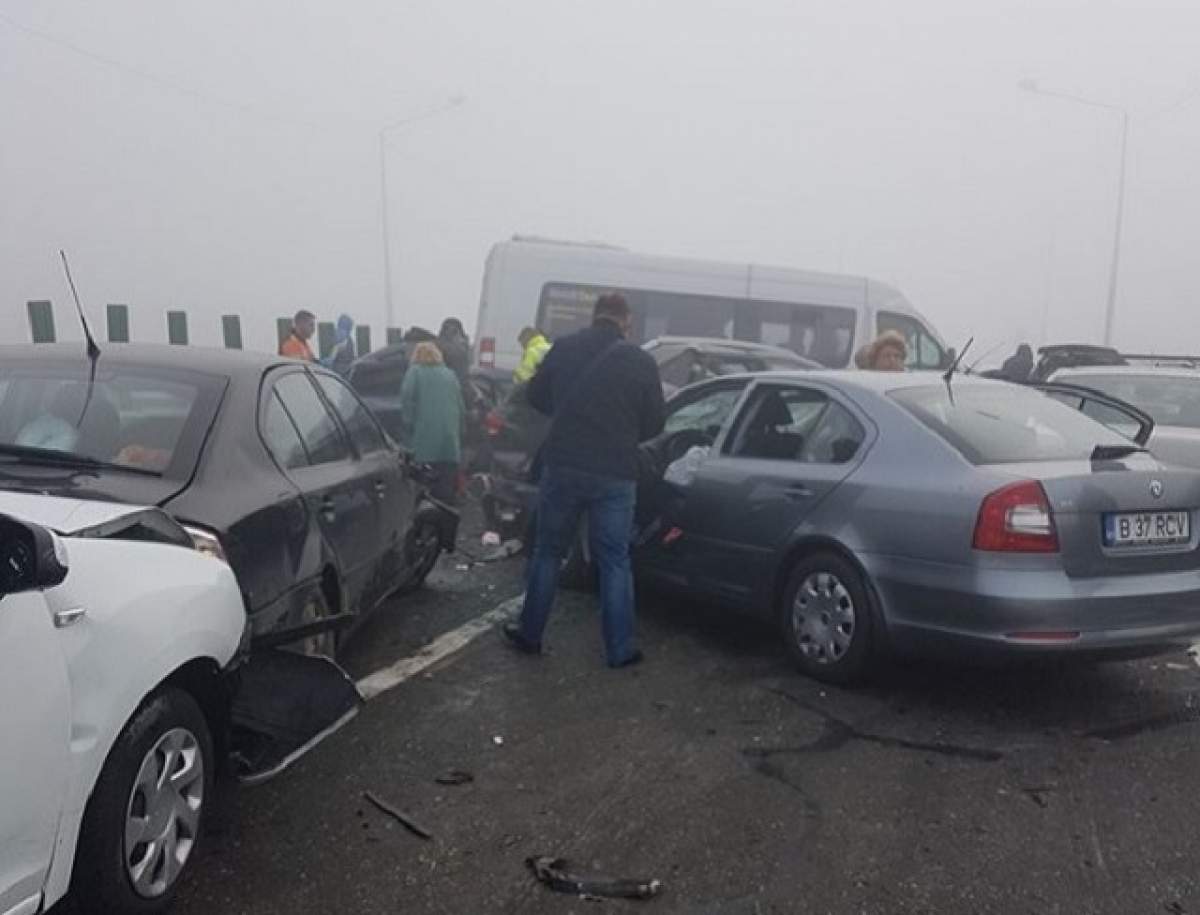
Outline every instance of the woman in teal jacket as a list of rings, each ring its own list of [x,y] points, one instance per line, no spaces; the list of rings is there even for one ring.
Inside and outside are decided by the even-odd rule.
[[[437,478],[430,491],[434,498],[452,504],[457,501],[459,469],[465,412],[462,392],[456,374],[444,364],[443,355],[435,343],[426,341],[417,345],[401,387],[401,409],[408,444],[417,463],[433,465]]]

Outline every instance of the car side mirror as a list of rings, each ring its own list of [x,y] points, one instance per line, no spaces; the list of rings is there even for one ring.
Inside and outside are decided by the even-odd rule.
[[[56,586],[64,580],[68,571],[66,552],[61,542],[52,532],[38,525],[19,521],[7,516],[0,516],[0,596],[42,590]]]

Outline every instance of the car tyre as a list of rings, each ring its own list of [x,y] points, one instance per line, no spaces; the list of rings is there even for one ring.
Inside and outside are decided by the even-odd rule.
[[[797,666],[807,675],[829,683],[848,684],[861,680],[873,666],[878,654],[878,623],[870,591],[862,575],[852,563],[832,552],[819,552],[801,559],[790,574],[779,610],[779,623],[785,643]]]
[[[158,915],[170,907],[196,856],[213,790],[215,763],[212,738],[203,712],[188,693],[171,687],[155,694],[140,707],[114,743],[86,808],[76,854],[72,893],[77,908],[84,915],[110,915],[117,912],[139,915]],[[139,840],[129,847],[133,835]]]

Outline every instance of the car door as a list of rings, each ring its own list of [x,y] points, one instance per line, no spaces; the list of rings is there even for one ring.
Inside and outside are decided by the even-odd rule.
[[[47,603],[39,591],[0,597],[0,696],[6,697],[0,707],[0,881],[0,912],[40,910],[39,904],[57,836],[62,799],[67,795],[70,734],[70,701],[66,667]]]
[[[683,457],[689,448],[719,441],[749,383],[747,378],[730,378],[696,387],[682,392],[669,400],[663,433],[645,447],[656,465],[663,471],[673,461]],[[688,586],[687,571],[691,564],[685,560],[689,544],[668,533],[679,519],[680,504],[689,497],[685,489],[660,481],[639,489],[637,511],[640,531],[634,550],[640,572],[665,579],[677,585]]]
[[[320,372],[314,374],[319,387],[349,438],[360,463],[360,470],[367,479],[376,502],[376,531],[374,565],[365,596],[365,606],[373,606],[388,596],[404,579],[405,537],[413,521],[417,495],[416,485],[406,471],[400,452],[388,442],[379,424],[354,393],[341,379],[331,374]]]
[[[306,463],[288,470],[289,477],[301,492],[312,518],[316,519],[325,540],[335,556],[341,574],[343,610],[357,612],[362,608],[377,558],[378,505],[373,482],[352,450],[341,425],[329,409],[307,371],[301,366],[271,377],[274,392],[299,435],[305,449]]]
[[[867,430],[854,409],[830,391],[820,387],[779,382],[757,382],[748,393],[732,425],[710,457],[700,465],[688,493],[681,524],[687,546],[688,578],[698,589],[737,603],[746,603],[762,581],[771,579],[778,551],[788,543],[793,533],[837,485],[848,475],[867,438]]]

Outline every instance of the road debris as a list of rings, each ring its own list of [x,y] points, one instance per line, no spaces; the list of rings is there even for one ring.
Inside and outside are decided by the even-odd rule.
[[[363,793],[363,798],[381,812],[391,817],[412,833],[425,840],[432,840],[433,834],[416,822],[408,815],[382,800],[368,790]]]
[[[504,744],[504,738],[498,735],[493,737],[493,744],[497,747],[502,747]]]
[[[464,770],[452,769],[445,773],[436,777],[435,782],[440,785],[447,786],[460,786],[472,783],[475,781],[473,774]]]
[[[1034,786],[1030,787],[1024,787],[1021,789],[1024,794],[1040,808],[1044,809],[1049,806],[1049,800],[1048,795],[1052,793],[1055,789],[1051,786]]]
[[[482,535],[481,542],[483,546],[491,548],[500,546],[502,542],[501,536],[498,532],[492,531],[487,531]]]
[[[610,879],[598,877],[580,877],[569,874],[569,863],[565,860],[544,856],[527,858],[526,863],[535,876],[537,880],[556,892],[588,898],[603,898],[647,900],[659,895],[664,886],[660,880]]]

